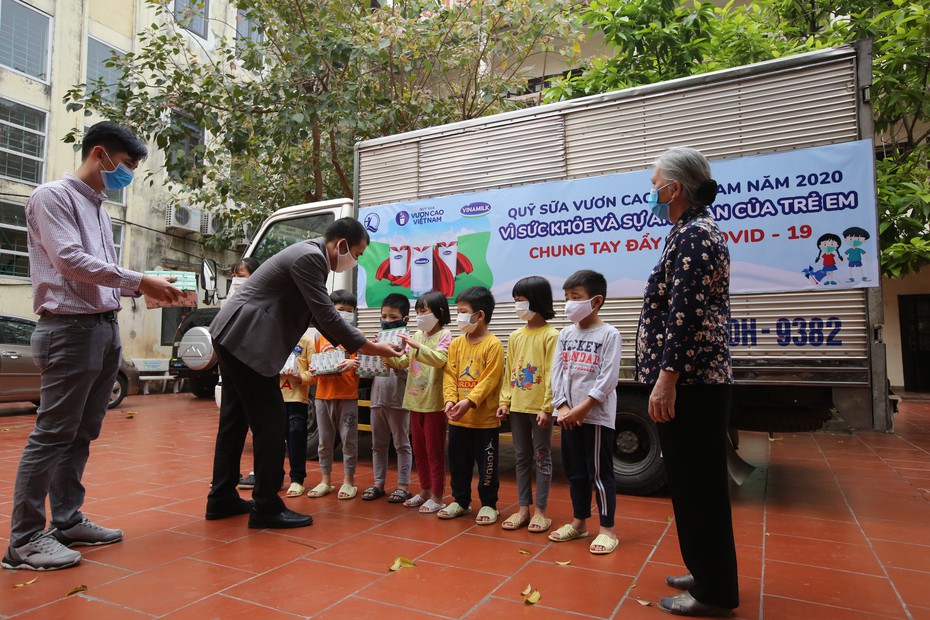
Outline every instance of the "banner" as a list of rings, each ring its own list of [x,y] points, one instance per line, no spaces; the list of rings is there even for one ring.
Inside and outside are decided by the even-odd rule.
[[[371,234],[371,243],[359,262],[359,305],[377,307],[388,293],[400,292],[414,299],[427,291],[441,291],[451,299],[464,288],[479,284],[490,288],[499,300],[509,300],[514,282],[532,274],[548,278],[557,294],[564,280],[577,269],[594,269],[606,275],[609,297],[640,297],[648,275],[658,260],[671,224],[652,216],[646,203],[651,187],[649,170],[527,185],[362,208],[358,216]],[[728,241],[731,258],[731,293],[821,290],[880,285],[872,142],[862,141],[711,162],[712,174],[720,190],[711,211]]]

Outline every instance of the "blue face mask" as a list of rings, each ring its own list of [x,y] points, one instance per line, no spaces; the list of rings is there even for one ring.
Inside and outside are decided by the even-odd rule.
[[[647,203],[650,207],[651,213],[661,220],[666,221],[670,220],[670,203],[666,202],[665,203],[659,202],[659,191],[672,184],[668,183],[660,187],[654,189],[650,192]]]
[[[106,189],[113,190],[119,190],[128,186],[134,178],[134,172],[121,162],[113,171],[102,170],[101,172],[104,185]],[[108,153],[104,152],[112,166],[113,162]]]

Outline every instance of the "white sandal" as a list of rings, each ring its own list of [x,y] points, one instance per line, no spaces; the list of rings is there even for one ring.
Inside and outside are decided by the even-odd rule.
[[[419,494],[416,494],[403,502],[403,505],[407,507],[419,507],[429,500],[423,497]]]
[[[432,514],[437,512],[445,508],[447,504],[441,504],[436,502],[431,499],[427,499],[419,508],[419,512],[422,514]]]

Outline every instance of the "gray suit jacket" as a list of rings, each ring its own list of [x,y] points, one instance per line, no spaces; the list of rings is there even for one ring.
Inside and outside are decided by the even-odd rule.
[[[359,330],[344,321],[332,305],[327,288],[327,280],[330,269],[322,237],[290,245],[263,263],[219,312],[211,324],[210,331],[214,341],[233,354],[242,362],[263,376],[278,375],[288,356],[304,332],[312,325],[330,342],[341,345],[350,353],[355,352],[366,343],[366,338]]]

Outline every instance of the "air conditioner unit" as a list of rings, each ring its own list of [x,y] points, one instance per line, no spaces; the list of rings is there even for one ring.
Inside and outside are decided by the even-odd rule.
[[[201,212],[200,210],[182,206],[168,206],[166,209],[166,230],[174,230],[186,232],[201,232]]]
[[[200,231],[203,236],[212,236],[220,233],[225,227],[225,220],[220,215],[210,212],[206,212],[202,214],[201,228]]]
[[[234,239],[234,248],[241,250],[248,246],[254,235],[252,224],[247,221],[243,221],[239,228],[241,235]]]

